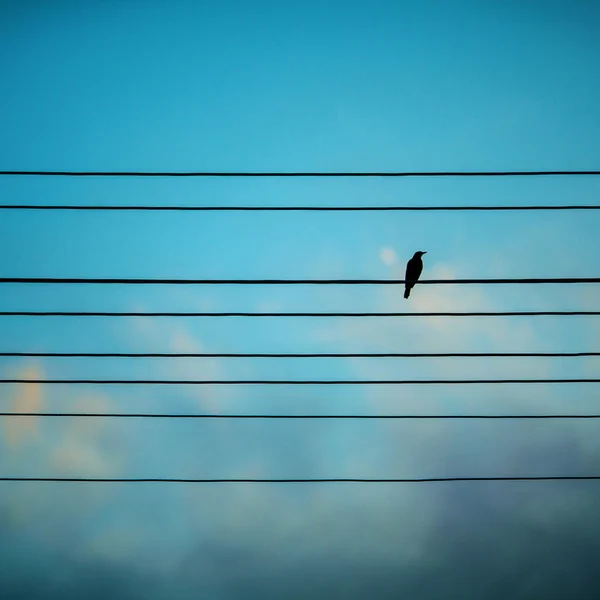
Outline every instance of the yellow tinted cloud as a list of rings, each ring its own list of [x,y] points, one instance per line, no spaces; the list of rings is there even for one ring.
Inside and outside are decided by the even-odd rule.
[[[39,439],[39,419],[35,417],[13,417],[2,419],[5,441],[10,450],[17,451],[23,444]],[[25,383],[18,386],[13,398],[12,407],[12,412],[31,413],[40,412],[44,404],[44,398],[43,385],[36,383]],[[38,365],[30,365],[18,370],[15,374],[16,378],[32,380],[41,379],[45,377],[44,369]]]

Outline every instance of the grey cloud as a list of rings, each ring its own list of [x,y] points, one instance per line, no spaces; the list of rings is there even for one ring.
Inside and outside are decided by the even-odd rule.
[[[600,519],[597,514],[600,491],[596,483],[549,482],[533,483],[516,482],[429,486],[417,493],[430,498],[431,504],[422,509],[413,497],[406,501],[404,488],[385,486],[372,494],[349,485],[327,490],[313,503],[306,501],[306,511],[298,516],[296,527],[281,530],[286,511],[301,510],[302,504],[279,494],[263,494],[248,510],[237,536],[224,522],[214,522],[211,535],[200,533],[187,554],[167,571],[132,554],[127,561],[106,561],[77,551],[75,530],[66,532],[68,539],[56,545],[41,536],[29,536],[30,553],[14,551],[14,536],[4,529],[0,544],[3,567],[0,571],[0,588],[5,599],[42,599],[109,598],[128,600],[135,598],[189,600],[198,598],[233,599],[325,598],[353,600],[366,597],[384,600],[406,597],[425,600],[528,599],[595,599],[600,581],[596,561],[600,548]],[[161,562],[169,559],[167,547],[157,550],[156,559]],[[361,501],[344,500],[355,493]],[[212,507],[212,519],[219,512]]]

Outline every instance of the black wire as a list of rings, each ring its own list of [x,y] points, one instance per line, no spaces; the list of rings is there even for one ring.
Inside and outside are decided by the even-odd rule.
[[[514,352],[510,353],[87,353],[65,352],[0,352],[0,357],[61,357],[128,358],[439,358],[462,357],[578,357],[600,356],[600,352],[545,353]]]
[[[86,177],[242,177],[470,177],[527,176],[575,176],[600,175],[600,170],[554,170],[520,171],[418,171],[346,172],[274,172],[249,172],[199,171],[195,172],[167,171],[160,172],[142,171],[79,171],[5,170],[0,171],[0,175],[23,176],[63,176]]]
[[[16,204],[14,205],[0,205],[0,210],[39,210],[62,211],[212,211],[277,212],[303,211],[308,212],[340,212],[345,211],[359,212],[390,211],[394,212],[403,211],[546,211],[585,210],[600,210],[600,205],[518,205],[514,206],[500,205],[484,206],[480,205],[468,206],[369,206],[230,206],[150,205],[28,205]]]
[[[460,384],[543,384],[566,383],[600,383],[600,379],[587,379],[579,378],[577,379],[477,379],[455,380],[132,380],[92,379],[0,379],[0,384],[66,384],[125,385],[258,385],[392,385]]]
[[[496,317],[519,316],[596,316],[600,315],[600,311],[517,311],[495,312],[427,312],[423,313],[407,312],[283,312],[133,312],[107,311],[0,311],[0,316],[56,317],[212,317],[342,317],[348,318],[397,317]]]
[[[569,419],[600,419],[600,414],[573,414],[511,415],[316,415],[312,414],[296,415],[267,414],[263,415],[251,414],[178,414],[134,413],[50,413],[16,412],[0,412],[0,417],[52,417],[75,418],[149,418],[172,419],[304,419],[308,420],[317,419],[354,419],[358,420],[369,419],[398,419],[409,420],[432,419],[440,420],[453,419]]]
[[[30,278],[20,277],[1,277],[0,283],[51,284],[135,284],[188,285],[192,284],[215,285],[353,285],[397,285],[404,284],[405,280],[373,279],[175,279],[135,278],[61,278],[39,277]],[[600,278],[591,278],[533,278],[491,279],[426,280],[418,281],[418,285],[425,284],[565,284],[588,283],[600,283]]]
[[[580,480],[600,480],[600,475],[596,476],[515,476],[493,477],[450,477],[422,478],[366,479],[360,478],[278,479],[197,479],[169,478],[89,478],[25,477],[0,477],[0,481],[9,482],[60,482],[83,483],[424,483],[447,482],[472,482],[495,481],[537,481]]]

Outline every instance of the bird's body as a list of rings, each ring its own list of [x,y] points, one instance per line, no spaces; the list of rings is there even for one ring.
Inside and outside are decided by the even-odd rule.
[[[410,292],[421,275],[423,268],[422,255],[427,252],[417,251],[414,255],[408,262],[407,265],[405,277],[405,290],[404,297],[405,299],[409,298]]]

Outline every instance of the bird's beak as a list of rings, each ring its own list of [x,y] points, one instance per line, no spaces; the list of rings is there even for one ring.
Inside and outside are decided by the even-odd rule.
[[[426,252],[422,252],[422,254],[426,254],[428,252],[424,251]]]

